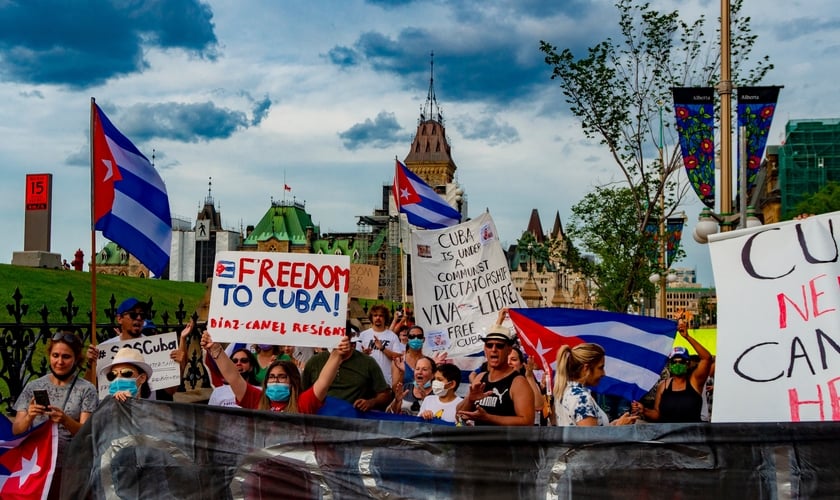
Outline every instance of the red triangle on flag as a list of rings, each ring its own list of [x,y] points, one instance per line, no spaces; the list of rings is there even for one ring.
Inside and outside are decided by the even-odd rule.
[[[406,168],[397,160],[396,167],[396,171],[394,187],[394,195],[398,208],[407,205],[418,203],[422,201],[421,198],[417,193],[413,185],[407,176],[404,169]]]

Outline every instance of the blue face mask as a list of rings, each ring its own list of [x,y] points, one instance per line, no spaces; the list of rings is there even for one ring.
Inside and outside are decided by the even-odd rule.
[[[127,391],[131,394],[131,397],[136,397],[138,390],[137,384],[135,379],[123,378],[117,378],[111,382],[109,386],[109,394],[113,396],[116,392]]]
[[[286,383],[271,383],[267,384],[265,393],[268,399],[273,402],[286,402],[290,397],[290,385]]]
[[[408,339],[408,347],[414,350],[418,350],[422,348],[423,344],[423,339]]]
[[[423,389],[427,389],[431,387],[432,385],[432,380],[428,381],[423,385]]]

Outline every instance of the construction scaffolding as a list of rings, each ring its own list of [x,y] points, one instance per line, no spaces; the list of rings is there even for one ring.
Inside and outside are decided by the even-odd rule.
[[[813,119],[811,120],[791,120],[786,124],[784,144],[778,150],[779,185],[781,194],[781,214],[789,214],[798,202],[808,195],[815,193],[830,181],[840,182],[840,119]]]

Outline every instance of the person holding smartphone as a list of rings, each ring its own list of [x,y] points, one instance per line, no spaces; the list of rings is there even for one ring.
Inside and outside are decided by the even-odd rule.
[[[89,382],[77,376],[78,368],[84,360],[82,340],[71,332],[57,331],[47,343],[50,373],[28,383],[24,388],[14,406],[16,413],[12,428],[13,434],[22,434],[34,426],[49,420],[58,424],[59,428],[58,451],[56,465],[57,469],[54,475],[49,498],[57,498],[60,491],[61,466],[66,446],[96,408],[98,404],[98,395],[96,387]]]

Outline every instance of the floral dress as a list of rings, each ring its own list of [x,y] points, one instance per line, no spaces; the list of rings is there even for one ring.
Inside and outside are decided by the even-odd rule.
[[[588,389],[578,382],[573,381],[569,381],[560,400],[555,402],[555,409],[558,426],[575,426],[583,419],[589,417],[593,417],[597,419],[599,425],[609,425],[609,419],[606,414],[597,404],[589,389]]]

